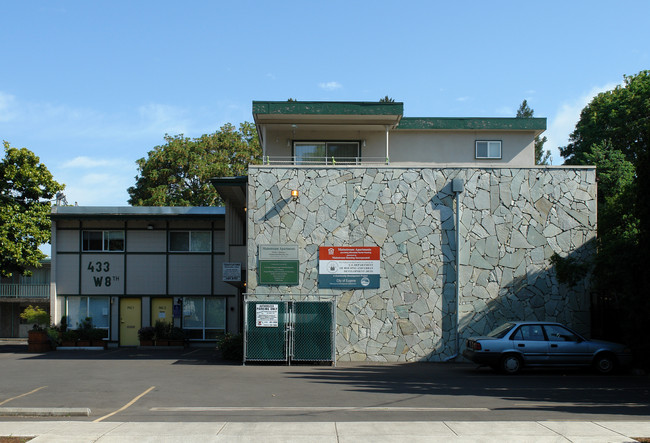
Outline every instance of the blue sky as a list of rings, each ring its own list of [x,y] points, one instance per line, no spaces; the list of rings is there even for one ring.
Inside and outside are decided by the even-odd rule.
[[[622,83],[623,77],[650,68],[650,1],[468,1],[464,2],[404,1],[253,2],[191,1],[47,1],[10,1],[0,2],[0,138],[35,152],[65,187],[68,201],[84,205],[127,205],[127,188],[135,183],[136,160],[164,141],[165,133],[194,137],[213,132],[225,123],[250,122],[252,100],[328,100],[375,101],[386,95],[404,103],[405,117],[513,117],[521,101],[526,98],[538,117],[548,118],[547,148],[552,150],[555,165],[562,162],[556,147],[565,145],[582,109],[594,95]]]

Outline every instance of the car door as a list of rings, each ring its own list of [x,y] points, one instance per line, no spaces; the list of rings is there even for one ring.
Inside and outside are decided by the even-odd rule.
[[[537,324],[526,324],[521,326],[512,334],[513,348],[521,353],[524,359],[525,364],[532,365],[548,363],[548,358],[549,344],[546,339],[541,325]]]
[[[543,325],[549,341],[549,363],[559,365],[590,365],[592,357],[592,352],[588,343],[568,329],[560,325]]]

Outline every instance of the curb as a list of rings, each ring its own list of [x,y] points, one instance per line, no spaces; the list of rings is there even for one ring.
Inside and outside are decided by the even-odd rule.
[[[59,417],[64,416],[90,416],[91,412],[90,408],[0,408],[0,416],[23,416],[27,417],[32,416],[55,416]]]

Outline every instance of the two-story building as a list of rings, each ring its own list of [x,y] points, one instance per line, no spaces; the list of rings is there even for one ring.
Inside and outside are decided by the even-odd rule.
[[[570,287],[558,282],[551,264],[552,254],[584,261],[593,255],[596,232],[596,183],[594,167],[536,166],[534,160],[534,138],[546,129],[545,118],[403,118],[403,103],[327,102],[253,102],[253,112],[264,154],[264,165],[251,166],[245,187],[247,218],[248,258],[248,302],[253,304],[271,300],[290,301],[284,309],[292,309],[291,300],[330,300],[333,304],[333,340],[336,359],[387,361],[446,360],[458,354],[466,336],[486,333],[503,321],[513,319],[558,320],[589,333],[589,277]],[[269,319],[264,309],[253,314],[255,304],[247,315],[253,359],[276,359],[256,350],[254,318]],[[281,259],[297,264],[297,276],[293,276]],[[279,269],[276,273],[266,271],[269,264]],[[295,322],[296,314],[290,312],[288,323]],[[273,245],[281,246],[281,252],[274,252]]]
[[[220,333],[238,331],[240,314],[238,296],[241,290],[241,275],[236,275],[231,284],[223,281],[224,262],[232,261],[243,262],[245,257],[232,256],[242,250],[243,240],[226,243],[227,230],[224,220],[224,209],[217,207],[75,207],[58,206],[52,210],[52,252],[51,269],[54,286],[51,304],[52,317],[58,319],[65,316],[69,327],[74,328],[85,318],[90,317],[94,326],[107,329],[108,342],[122,346],[138,345],[138,329],[144,326],[155,325],[156,321],[171,322],[185,329],[190,341],[196,344],[213,341]]]
[[[250,360],[329,359],[326,354],[308,351],[324,344],[336,360],[401,361],[441,361],[457,355],[464,337],[484,333],[506,319],[558,320],[584,332],[589,332],[589,275],[571,287],[558,282],[550,258],[555,254],[584,261],[593,255],[596,230],[596,184],[594,167],[537,166],[534,162],[534,138],[546,129],[545,118],[404,118],[402,103],[360,102],[255,102],[252,111],[263,151],[263,164],[250,166],[247,177],[214,178],[213,183],[224,200],[225,208],[56,208],[53,217],[52,273],[56,288],[51,311],[74,320],[88,316],[101,319],[114,343],[134,345],[133,331],[158,319],[170,319],[190,332],[197,342],[208,341],[223,332],[244,330]],[[330,329],[313,338],[303,324],[324,317],[318,328]],[[245,271],[245,277],[224,283],[224,270]],[[307,302],[323,303],[332,308],[321,310]],[[307,336],[305,348],[298,335]]]
[[[34,326],[19,317],[25,308],[30,305],[49,311],[50,307],[50,259],[41,260],[40,267],[30,269],[31,275],[25,275],[15,274],[11,277],[3,277],[0,281],[0,337],[11,338],[27,338],[29,329]]]

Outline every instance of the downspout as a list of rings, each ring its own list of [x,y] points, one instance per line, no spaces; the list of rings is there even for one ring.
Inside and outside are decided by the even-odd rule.
[[[390,163],[389,158],[389,131],[390,127],[389,125],[385,125],[386,141],[386,163],[387,165]]]
[[[456,178],[452,180],[452,191],[455,195],[456,209],[456,216],[455,231],[456,236],[455,267],[455,299],[456,303],[455,322],[456,329],[455,338],[455,347],[456,353],[444,360],[446,362],[454,359],[459,356],[460,350],[460,317],[459,313],[460,301],[460,284],[459,280],[460,262],[460,221],[461,217],[460,202],[460,193],[462,193],[464,189],[464,181],[460,178]]]
[[[266,138],[267,140],[266,133],[266,125],[261,125],[262,151],[263,151],[262,164],[265,164],[266,158]]]

